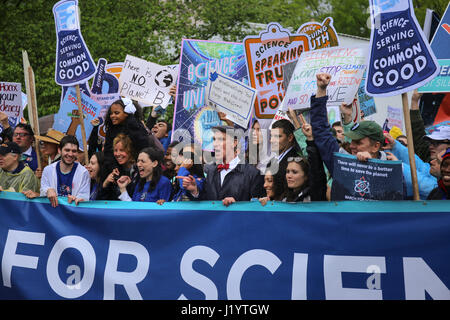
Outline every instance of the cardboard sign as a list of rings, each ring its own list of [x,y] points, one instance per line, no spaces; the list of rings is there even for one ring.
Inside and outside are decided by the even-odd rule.
[[[82,147],[81,143],[82,139],[80,120],[80,116],[78,112],[78,102],[75,87],[69,87],[58,112],[54,117],[53,129],[60,131],[68,135],[75,135],[80,143],[80,147]],[[92,130],[92,125],[90,121],[98,117],[101,106],[94,101],[88,96],[81,91],[81,98],[82,110],[85,118],[84,121],[84,125],[86,133],[86,137],[89,137]]]
[[[257,92],[256,90],[230,77],[215,72],[210,75],[210,77],[207,88],[207,98],[209,106],[214,107],[220,112],[226,113],[228,119],[229,119],[243,128],[247,128],[252,114],[252,108],[253,108]]]
[[[366,91],[370,96],[391,96],[401,94],[419,88],[439,74],[439,66],[424,34],[415,17],[411,0],[406,1],[390,0],[370,0],[372,25],[370,45],[371,48],[367,74]]]
[[[328,97],[327,106],[338,106],[342,103],[348,104],[352,103],[357,92],[366,67],[366,49],[362,47],[353,48],[349,47],[333,47],[303,53],[298,61],[285,96],[284,110],[290,107],[293,109],[310,109],[310,97],[317,92],[316,74],[321,73],[329,73],[332,77],[327,89]]]
[[[393,106],[388,106],[387,115],[387,124],[388,128],[393,128],[391,127],[395,126],[399,128],[403,128],[403,113],[401,108],[391,107]]]
[[[319,49],[330,47],[339,46],[339,42],[338,35],[333,25],[333,19],[327,16],[321,24],[317,22],[309,22],[304,24],[297,30],[297,34],[307,34],[310,38],[310,50],[314,50]]]
[[[215,109],[206,105],[206,88],[210,73],[216,72],[229,77],[248,86],[248,76],[245,61],[244,48],[242,43],[197,40],[183,39],[182,44],[179,71],[179,78],[177,86],[177,95],[176,99],[172,132],[172,141],[176,140],[181,141],[192,141],[202,146],[202,150],[213,151],[212,140],[213,134],[211,129],[213,126],[220,125],[221,121]]]
[[[55,21],[57,39],[55,73],[55,79],[56,83],[62,86],[71,86],[85,82],[95,75],[96,67],[86,45],[80,31],[80,24],[78,12],[78,0],[63,0],[56,3],[53,8],[53,12]]]
[[[140,102],[146,105],[159,106],[166,108],[171,97],[169,94],[170,89],[176,82],[177,75],[174,69],[162,66],[127,54],[119,80],[119,91],[120,95]]]
[[[375,160],[371,159],[366,162],[358,161],[355,156],[344,154],[334,153],[334,162],[333,181],[331,195],[332,201],[355,200],[361,201],[382,200],[403,200],[402,169],[402,161],[389,161]]]
[[[359,86],[357,96],[359,104],[360,110],[364,115],[364,117],[366,117],[376,113],[377,112],[374,98],[366,94],[365,87],[365,82],[366,80],[364,76]]]
[[[449,4],[431,42],[430,46],[438,61],[440,67],[440,71],[437,77],[433,79],[422,87],[417,90],[422,93],[433,92],[450,92],[450,4]]]
[[[263,119],[272,119],[274,116],[284,97],[286,91],[283,82],[283,66],[288,63],[295,61],[305,52],[310,50],[309,37],[305,34],[292,34],[277,23],[270,23],[265,31],[263,31],[257,36],[249,36],[244,39],[245,53],[251,86],[256,89],[258,93],[255,105],[255,117]]]
[[[22,98],[21,83],[5,82],[0,82],[0,111],[12,118],[20,118],[23,112],[22,105]]]

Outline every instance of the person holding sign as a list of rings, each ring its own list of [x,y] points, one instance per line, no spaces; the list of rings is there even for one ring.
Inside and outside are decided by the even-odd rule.
[[[148,133],[142,122],[142,112],[141,107],[130,99],[125,98],[114,101],[109,108],[105,117],[105,124],[106,132],[104,150],[106,172],[110,172],[118,166],[113,154],[113,142],[115,137],[122,133],[129,136],[133,144],[133,148],[137,153],[142,149],[151,146]]]
[[[203,191],[200,191],[195,178],[191,175],[183,178],[183,188],[190,192],[192,199],[203,200],[221,200],[224,205],[227,206],[237,201],[249,201],[253,198],[259,198],[264,195],[263,182],[263,177],[258,170],[253,165],[246,163],[240,163],[239,152],[240,147],[239,143],[239,139],[233,127],[220,125],[213,127],[213,138],[214,154],[216,162],[215,164],[204,165],[206,178]]]
[[[331,132],[327,117],[326,107],[327,99],[327,87],[331,79],[331,75],[326,73],[320,73],[316,75],[317,83],[317,93],[311,97],[311,108],[310,115],[313,135],[321,156],[331,175],[333,176],[334,162],[334,152],[349,154],[346,150],[339,146],[338,142],[333,136]],[[350,150],[352,155],[356,156],[359,161],[366,161],[370,159],[387,160],[393,159],[392,156],[388,156],[382,149],[385,143],[385,139],[382,128],[376,122],[366,120],[354,124],[350,130],[344,133],[347,138],[351,139],[350,146]]]

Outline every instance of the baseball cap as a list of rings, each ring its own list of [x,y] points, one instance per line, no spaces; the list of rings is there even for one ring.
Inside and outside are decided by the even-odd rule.
[[[385,138],[383,134],[383,130],[380,125],[373,121],[366,120],[358,123],[355,123],[349,131],[344,132],[344,135],[352,140],[359,140],[365,137],[369,137],[373,140],[381,142],[383,145]]]
[[[445,141],[447,140],[450,141],[450,125],[443,125],[438,127],[430,134],[424,137],[432,140]]]
[[[0,145],[0,153],[1,155],[5,155],[9,153],[12,153],[20,155],[21,154],[21,150],[19,146],[14,142],[5,142]]]

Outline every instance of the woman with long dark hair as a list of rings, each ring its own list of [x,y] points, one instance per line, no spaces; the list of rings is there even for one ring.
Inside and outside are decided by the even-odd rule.
[[[88,171],[90,175],[91,181],[90,192],[90,196],[89,200],[97,200],[97,198],[100,193],[102,186],[101,176],[102,178],[102,172],[104,169],[104,156],[103,152],[99,151],[91,156],[88,164],[85,166]]]
[[[161,204],[170,199],[172,192],[172,187],[169,179],[162,174],[162,169],[161,165],[164,155],[162,151],[153,147],[149,147],[141,150],[138,157],[137,164],[139,179],[134,189],[132,196],[131,198],[127,191],[127,187],[131,181],[130,177],[126,176],[120,177],[117,182],[121,194],[118,198],[123,201],[136,201],[155,202]]]

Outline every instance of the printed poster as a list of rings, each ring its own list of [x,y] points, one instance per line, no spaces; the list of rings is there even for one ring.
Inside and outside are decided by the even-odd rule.
[[[332,201],[355,200],[360,201],[383,200],[403,200],[403,184],[402,161],[386,161],[371,159],[366,162],[358,161],[355,156],[346,154],[334,153],[334,164],[333,181],[331,195]]]
[[[208,81],[209,75],[214,72],[221,73],[247,85],[249,84],[245,58],[244,47],[241,43],[183,39],[182,43],[178,82],[172,133],[172,141],[177,140],[192,141],[202,146],[202,150],[212,151],[212,132],[211,128],[221,124],[218,114],[214,108],[206,105],[206,88]]]

